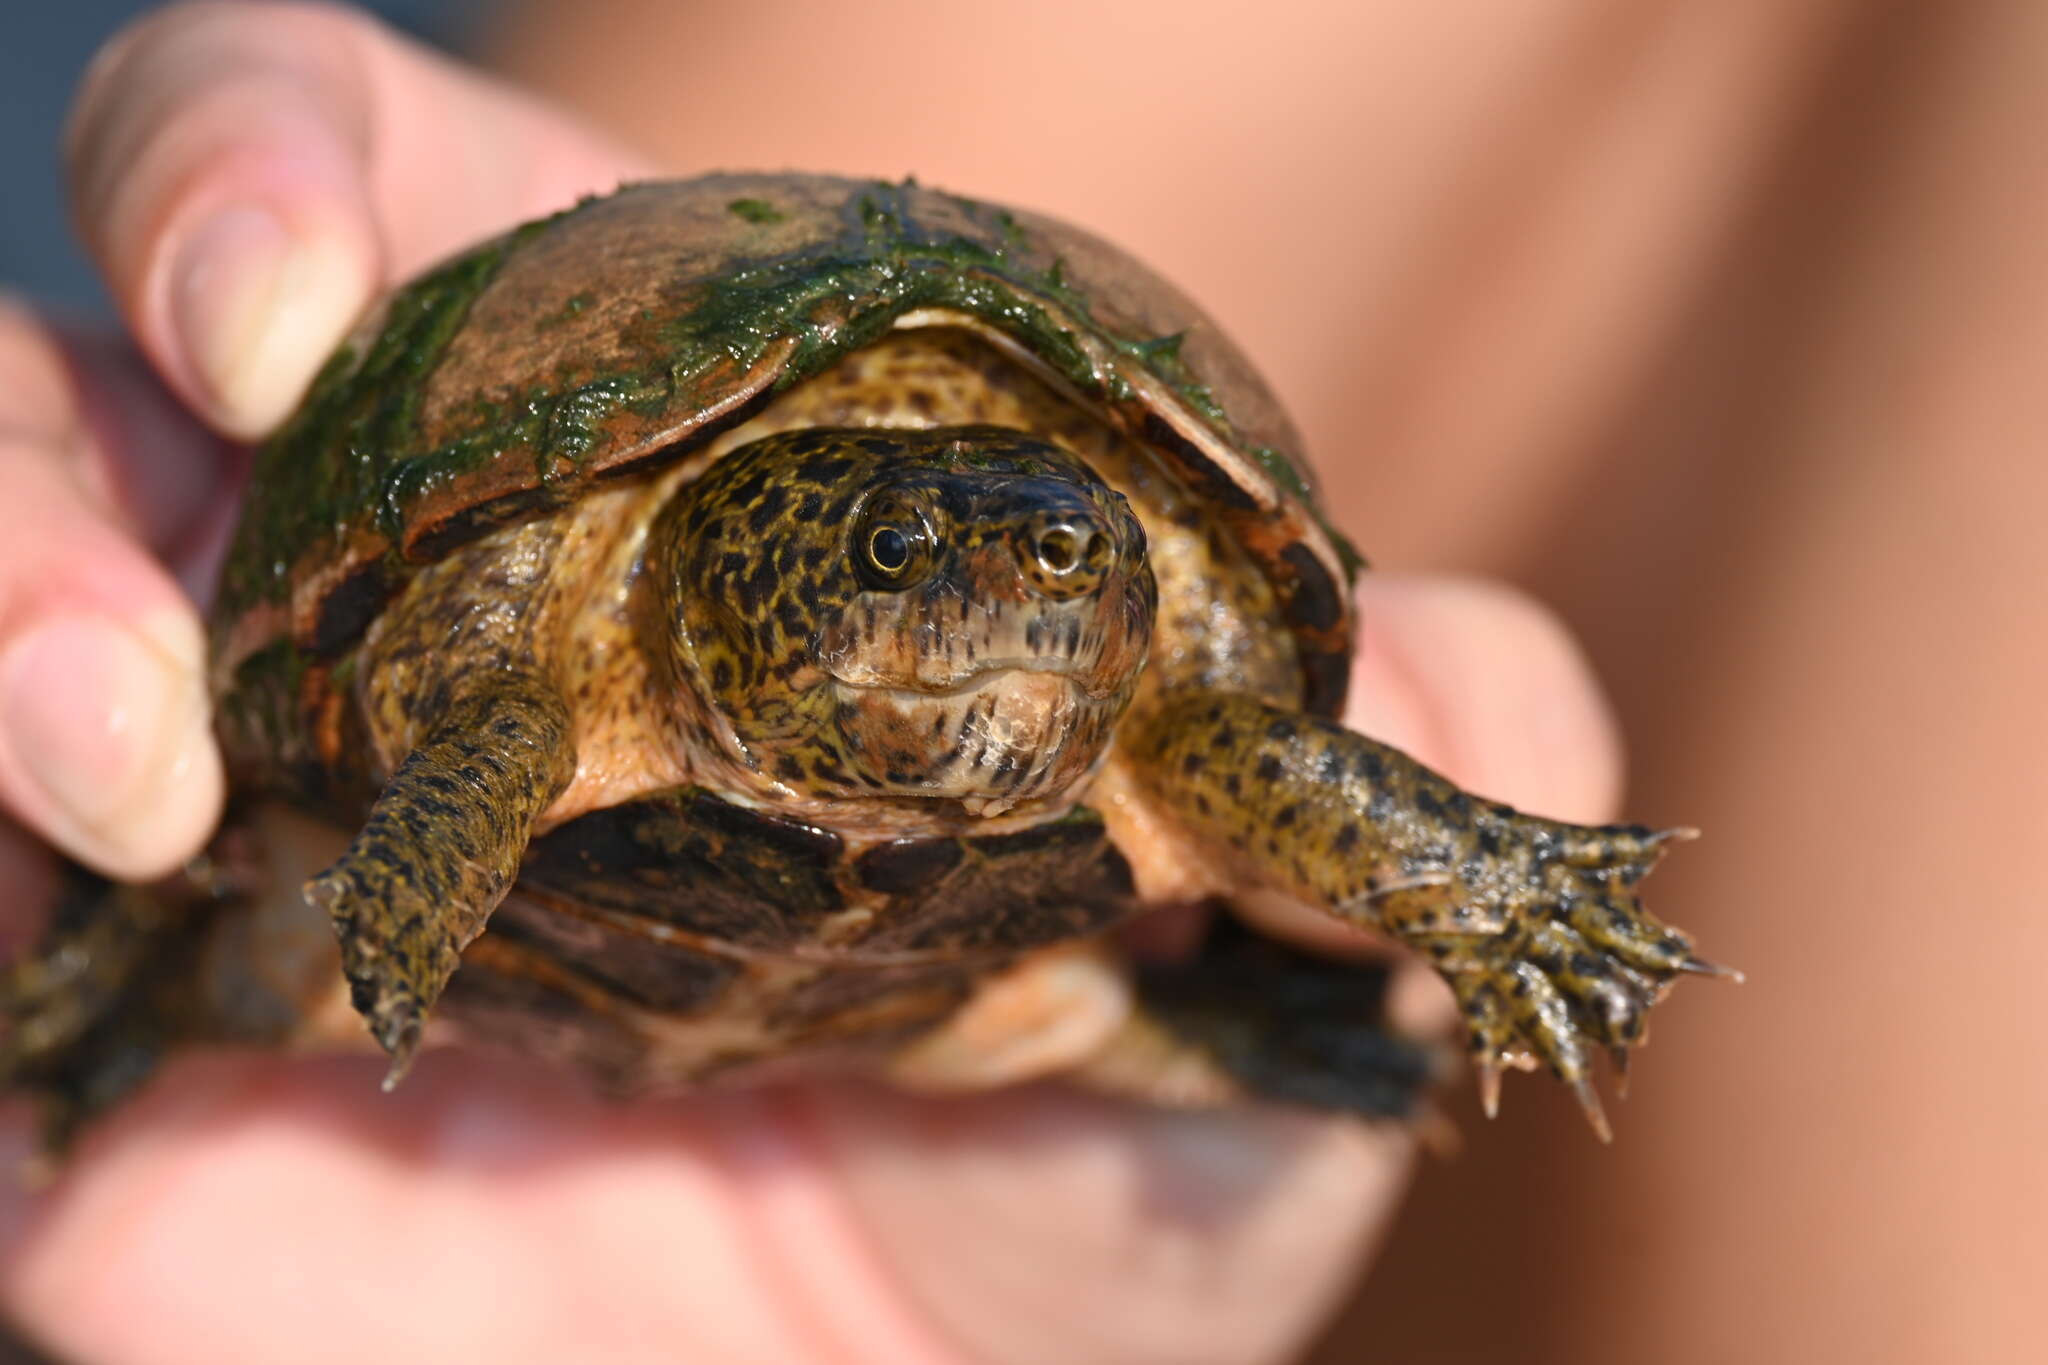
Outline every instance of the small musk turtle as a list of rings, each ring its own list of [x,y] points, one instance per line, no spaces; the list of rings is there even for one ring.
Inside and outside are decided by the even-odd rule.
[[[234,780],[230,816],[206,857],[159,886],[113,887],[76,874],[42,951],[12,972],[4,1073],[45,1102],[58,1136],[132,1087],[174,1042],[298,1045],[372,1035],[400,1077],[427,1030],[555,1057],[619,1094],[852,1069],[927,1088],[994,1086],[1048,1073],[1173,1104],[1261,1098],[1376,1116],[1412,1112],[1430,1052],[1385,1030],[1382,969],[1315,959],[1254,937],[1224,915],[1191,959],[1129,966],[1112,933],[1147,907],[1284,895],[1425,954],[1452,985],[1490,1109],[1502,1066],[1548,1064],[1605,1132],[1588,1067],[1598,1049],[1622,1061],[1677,973],[1717,971],[1638,906],[1636,888],[1675,832],[1559,824],[1482,799],[1338,722],[1350,661],[1356,557],[1320,517],[1296,434],[1242,357],[1181,295],[1108,245],[1060,223],[918,187],[803,175],[725,175],[623,188],[466,252],[391,296],[327,365],[291,423],[263,449],[221,584],[212,640],[219,732]]]

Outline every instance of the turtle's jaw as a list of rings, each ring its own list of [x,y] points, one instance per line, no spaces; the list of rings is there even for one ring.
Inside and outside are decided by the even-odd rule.
[[[1124,695],[1091,696],[1071,672],[1040,668],[985,669],[957,686],[944,690],[836,683],[836,730],[880,788],[897,795],[962,801],[975,813],[995,814],[1021,803],[1056,797],[1092,770],[1126,704]]]

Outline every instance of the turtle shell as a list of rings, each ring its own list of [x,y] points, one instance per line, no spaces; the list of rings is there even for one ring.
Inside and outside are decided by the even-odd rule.
[[[519,228],[452,259],[390,296],[327,363],[293,420],[257,454],[248,505],[224,570],[215,623],[215,680],[232,749],[286,757],[329,692],[332,671],[412,569],[495,527],[557,509],[599,482],[652,472],[680,458],[893,326],[965,325],[996,341],[1169,463],[1269,574],[1301,652],[1306,709],[1332,714],[1341,706],[1352,631],[1349,584],[1358,559],[1321,520],[1298,437],[1272,395],[1230,341],[1183,295],[1120,250],[1059,221],[918,186],[803,174],[718,174],[690,180],[634,184]]]

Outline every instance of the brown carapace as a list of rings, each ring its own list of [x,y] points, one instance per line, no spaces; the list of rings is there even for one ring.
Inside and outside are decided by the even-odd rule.
[[[637,187],[477,249],[394,298],[328,369],[300,416],[263,454],[215,628],[222,735],[238,779],[230,819],[207,857],[159,887],[114,887],[79,874],[42,951],[12,971],[0,1075],[45,1099],[58,1137],[132,1088],[167,1047],[191,1043],[340,1044],[369,1032],[399,1074],[435,1035],[555,1057],[619,1094],[854,1070],[925,1088],[982,1088],[1052,1074],[1169,1104],[1271,1100],[1383,1117],[1411,1114],[1432,1070],[1430,1048],[1386,1030],[1381,967],[1326,961],[1255,938],[1224,916],[1191,958],[1131,966],[1114,931],[1149,908],[1283,895],[1424,955],[1455,991],[1490,1112],[1501,1066],[1544,1064],[1576,1089],[1604,1137],[1591,1067],[1642,1042],[1646,1013],[1680,973],[1716,971],[1637,903],[1637,885],[1680,831],[1564,825],[1470,795],[1415,761],[1336,722],[1352,633],[1348,553],[1320,520],[1279,409],[1201,315],[1139,267],[1071,228],[914,188],[785,175]]]

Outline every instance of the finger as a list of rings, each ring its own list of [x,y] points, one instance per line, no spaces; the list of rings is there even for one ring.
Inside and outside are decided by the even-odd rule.
[[[188,598],[118,523],[62,354],[23,312],[0,303],[0,308],[0,536],[0,804],[20,822],[81,861],[119,877],[144,878],[162,874],[195,851],[218,816],[223,779],[208,723],[201,626]]]
[[[188,593],[203,604],[213,585],[215,562],[230,530],[249,451],[205,428],[161,379],[129,339],[110,327],[67,326],[62,320],[45,320],[49,338],[67,360],[74,400],[86,437],[79,452],[85,462],[80,474],[112,516],[172,569]]]
[[[54,1188],[29,1198],[0,1181],[0,1307],[67,1361],[290,1361],[297,1365],[354,1365],[358,1361],[557,1362],[566,1360],[813,1361],[861,1365],[937,1365],[960,1357],[931,1349],[892,1291],[776,1095],[704,1094],[680,1104],[625,1106],[597,1101],[573,1076],[499,1056],[429,1054],[397,1093],[377,1094],[378,1065],[362,1059],[189,1055],[87,1137]],[[9,1132],[0,1124],[0,1173]]]
[[[1404,1129],[1276,1110],[1180,1111],[1121,1104],[1047,1086],[939,1103],[873,1092],[820,1092],[811,1106],[819,1143],[863,1232],[915,1315],[965,1347],[964,1358],[987,1362],[1156,1360],[1211,1365],[1291,1359],[1350,1285],[1397,1203],[1412,1166],[1413,1142]]]
[[[134,25],[96,58],[73,116],[68,148],[74,215],[143,349],[183,397],[220,429],[246,439],[280,422],[325,358],[377,293],[441,255],[515,222],[558,208],[640,169],[634,158],[526,97],[458,69],[352,11],[321,6],[198,4],[168,8]]]
[[[377,1065],[361,1060],[187,1056],[88,1138],[54,1190],[33,1199],[0,1185],[0,1303],[68,1360],[415,1360],[422,1342],[450,1342],[441,1355],[489,1361],[635,1358],[653,1340],[674,1360],[830,1360],[850,1365],[1032,1360],[1234,1362],[1281,1359],[1341,1293],[1405,1175],[1409,1146],[1398,1133],[1275,1113],[1187,1114],[1142,1110],[1048,1088],[939,1104],[864,1090],[699,1095],[684,1103],[625,1107],[595,1102],[569,1077],[483,1054],[434,1053],[394,1096],[376,1095]],[[308,1312],[348,1324],[344,1332],[306,1334]]]

